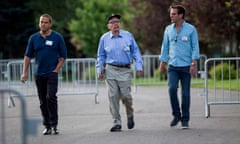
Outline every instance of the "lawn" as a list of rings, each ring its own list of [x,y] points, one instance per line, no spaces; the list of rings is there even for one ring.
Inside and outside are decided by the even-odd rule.
[[[215,81],[212,79],[210,79],[206,82],[208,82],[208,88],[211,89],[215,89],[213,88],[220,89],[226,89],[236,91],[240,91],[240,79],[236,80],[225,80],[221,81],[219,80]],[[138,78],[135,83],[136,83],[136,85],[153,86],[161,86],[159,87],[167,86],[167,80],[157,80],[153,78],[150,79]],[[193,88],[204,88],[205,86],[205,79],[194,79],[196,78],[192,79],[191,86]],[[134,82],[133,83],[134,85]]]

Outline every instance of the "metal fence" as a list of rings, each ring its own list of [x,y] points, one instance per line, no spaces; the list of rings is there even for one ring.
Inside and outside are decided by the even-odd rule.
[[[3,59],[5,60],[0,60],[0,81],[6,81],[8,76],[7,75],[7,66],[8,62],[14,60],[12,59]]]
[[[204,69],[205,69],[204,73],[205,77],[205,116],[208,117],[210,116],[210,105],[214,105],[235,104],[240,104],[240,58],[238,57],[235,57],[231,58],[210,58],[205,61]]]
[[[59,73],[59,86],[58,95],[81,94],[95,94],[95,103],[99,103],[98,96],[98,85],[97,76],[95,68],[96,63],[96,59],[92,58],[85,58],[81,59],[67,59],[64,66]],[[0,63],[3,67],[1,71],[4,75],[0,83],[5,83],[6,87],[15,89],[23,93],[28,96],[31,95],[37,95],[36,87],[34,83],[33,66],[34,61],[32,61],[29,69],[28,70],[28,80],[24,84],[19,81],[22,72],[23,64],[23,60],[9,60],[5,61],[0,61]],[[143,55],[143,77],[139,78],[136,76],[136,72],[134,68],[134,64],[132,65],[133,69],[133,84],[134,90],[136,93],[137,86],[142,85],[150,85],[167,84],[167,75],[161,75],[158,69],[159,63],[159,55]],[[197,65],[199,73],[193,78],[197,79],[202,78],[204,66],[204,61],[208,58],[204,55],[201,55]]]
[[[95,67],[96,65],[96,59],[92,58],[86,58],[82,59],[66,59],[65,63],[63,67],[59,73],[59,84],[58,91],[57,95],[72,95],[93,94],[95,103],[99,103],[98,92],[98,81],[96,76],[97,76]],[[36,96],[37,92],[34,79],[34,66],[33,68],[34,61],[32,61],[28,70],[28,80],[24,83],[20,82],[20,78],[22,73],[23,67],[23,60],[11,60],[13,61],[8,61],[7,65],[7,69],[3,72],[6,74],[6,81],[5,79],[1,81],[1,85],[2,85],[7,88],[11,88],[21,92],[22,93],[27,96]]]
[[[64,65],[59,74],[59,88],[58,95],[69,95],[88,94],[92,94],[94,95],[95,103],[99,103],[98,95],[99,91],[98,81],[97,77],[96,68],[96,59],[92,58],[85,58],[79,59],[75,58],[73,59],[67,59]]]
[[[240,104],[240,94],[239,78],[240,80],[239,60],[240,58],[211,58],[207,59],[206,55],[200,55],[200,59],[198,60],[197,65],[198,74],[193,78],[192,83],[198,83],[199,78],[200,79],[199,83],[204,85],[205,104],[205,116],[208,117],[210,116],[210,105],[229,104]],[[70,95],[89,94],[93,94],[94,96],[95,103],[99,103],[98,94],[98,83],[96,71],[96,59],[92,58],[84,58],[82,59],[67,59],[64,66],[59,73],[59,86],[58,95]],[[1,79],[0,83],[1,87],[3,87],[17,90],[27,96],[30,95],[37,95],[36,87],[35,87],[33,71],[33,65],[34,61],[32,61],[29,69],[28,70],[28,81],[25,82],[25,84],[21,83],[19,79],[22,72],[23,64],[23,60],[3,60],[0,61]],[[159,63],[159,55],[143,55],[143,62],[144,66],[143,71],[143,77],[139,78],[136,76],[136,72],[133,64],[132,66],[133,70],[133,84],[136,93],[137,86],[142,85],[148,85],[167,84],[167,75],[161,75],[158,69]],[[208,87],[210,82],[213,87]]]
[[[159,66],[160,62],[159,59],[159,55],[144,55],[142,56],[143,60],[143,77],[139,78],[136,76],[135,69],[134,72],[133,84],[135,91],[137,90],[137,86],[144,85],[152,85],[167,84],[167,74],[161,74],[159,70]],[[192,84],[197,83],[202,82],[200,83],[204,84],[203,78],[204,66],[204,62],[206,61],[207,57],[206,55],[201,54],[199,59],[197,62],[197,69],[198,73],[192,78],[195,79],[203,79],[200,81],[192,80]],[[133,65],[132,67],[134,67]]]
[[[26,110],[26,106],[25,102],[24,97],[22,94],[15,90],[7,89],[0,89],[0,143],[3,144],[13,144],[13,140],[17,143],[26,144],[27,142],[27,121]],[[14,112],[8,108],[8,104],[7,102],[9,98],[12,94],[16,96],[19,100],[20,111],[19,110],[19,107],[18,109],[14,109]],[[12,122],[11,124],[11,117],[12,119],[14,118],[20,120],[13,123],[15,124],[14,126]],[[15,111],[19,111],[19,112],[17,112]]]

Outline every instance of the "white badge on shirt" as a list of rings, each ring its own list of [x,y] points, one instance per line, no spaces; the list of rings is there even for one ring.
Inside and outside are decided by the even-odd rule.
[[[53,41],[47,40],[46,40],[45,44],[48,46],[52,46],[53,45]]]
[[[124,48],[124,51],[130,51],[130,47],[128,46]]]
[[[182,36],[181,40],[184,41],[188,41],[188,37],[186,36]]]

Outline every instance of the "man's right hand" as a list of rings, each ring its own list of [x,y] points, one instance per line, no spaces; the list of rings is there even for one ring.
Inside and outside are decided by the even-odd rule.
[[[167,73],[166,72],[166,64],[163,62],[161,62],[159,66],[159,71],[163,74]]]
[[[26,74],[22,74],[20,80],[22,83],[26,83],[25,82],[27,79],[27,75]]]
[[[99,80],[103,80],[104,78],[104,74],[98,74],[98,78]]]

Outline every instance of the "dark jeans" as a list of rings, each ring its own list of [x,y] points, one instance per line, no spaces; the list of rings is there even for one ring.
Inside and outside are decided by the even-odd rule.
[[[168,73],[169,79],[168,83],[169,87],[169,93],[172,110],[172,115],[175,117],[182,117],[182,120],[189,121],[190,117],[190,90],[191,76],[190,71],[189,73],[190,68],[189,66],[185,67],[175,67],[170,65],[168,69]],[[181,86],[181,112],[180,109],[178,97],[178,86],[180,80]]]
[[[58,74],[54,72],[52,72],[47,74],[39,76],[35,76],[35,80],[37,88],[39,98],[40,102],[40,107],[43,118],[43,125],[45,125],[47,127],[53,127],[57,126],[58,122],[58,106],[56,92],[57,94],[58,82]]]

